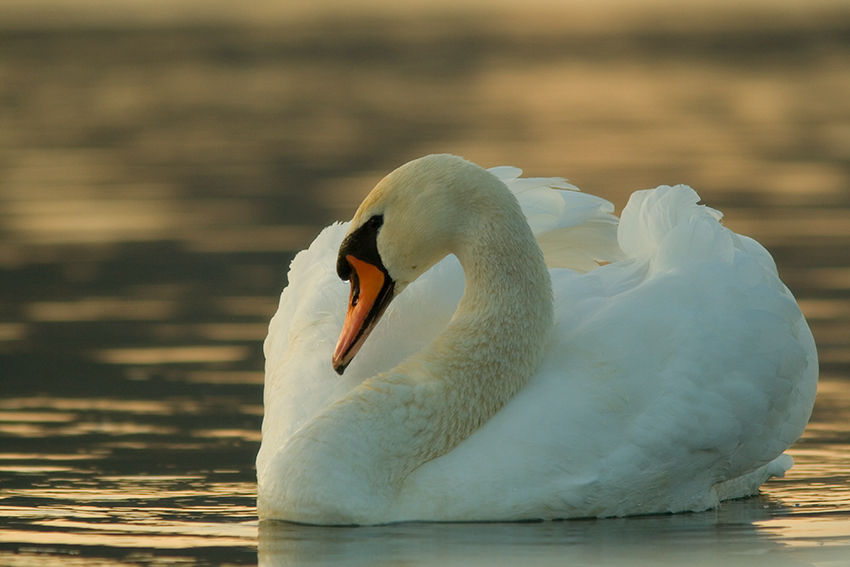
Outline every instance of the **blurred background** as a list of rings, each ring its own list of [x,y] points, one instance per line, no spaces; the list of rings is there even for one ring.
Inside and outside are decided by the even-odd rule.
[[[0,559],[39,557],[97,545],[121,549],[105,555],[142,564],[152,561],[142,548],[227,546],[229,562],[255,562],[254,465],[262,417],[263,341],[293,256],[330,222],[349,219],[361,199],[384,174],[410,159],[429,153],[455,152],[483,166],[515,165],[529,176],[564,176],[584,190],[605,197],[620,211],[634,190],[685,182],[725,215],[726,226],[760,240],[775,256],[781,277],[798,297],[818,342],[824,378],[813,424],[795,456],[809,476],[825,458],[844,462],[826,483],[848,479],[847,459],[822,447],[847,447],[850,390],[850,4],[844,1],[495,0],[333,1],[205,0],[3,0],[0,9],[0,516],[10,529],[0,536]],[[116,543],[140,526],[171,522],[180,537]],[[182,509],[195,523],[174,519]]]

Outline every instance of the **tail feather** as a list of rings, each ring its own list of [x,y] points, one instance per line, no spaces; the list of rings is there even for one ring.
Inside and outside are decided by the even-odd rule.
[[[783,454],[767,464],[745,475],[715,485],[715,491],[720,501],[742,498],[752,496],[758,493],[760,487],[768,480],[773,477],[782,478],[787,471],[793,466],[794,462],[790,455]]]

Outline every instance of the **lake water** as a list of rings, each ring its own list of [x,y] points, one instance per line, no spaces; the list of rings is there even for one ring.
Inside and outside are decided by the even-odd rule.
[[[712,18],[645,19],[588,27],[546,17],[331,18],[308,21],[173,27],[1,28],[0,45],[0,566],[212,565],[850,565],[850,15],[846,12],[805,12],[712,14]],[[512,524],[426,525],[326,529],[256,521],[254,464],[262,418],[262,343],[291,259],[328,222],[347,218],[380,176],[409,159],[431,152],[456,152],[484,166],[517,165],[531,175],[564,175],[583,189],[610,198],[620,211],[631,191],[667,183],[689,183],[708,204],[725,212],[725,224],[766,244],[807,315],[819,346],[822,375],[815,412],[805,435],[790,451],[797,463],[785,478],[770,481],[758,497],[728,503],[708,513],[602,520]]]

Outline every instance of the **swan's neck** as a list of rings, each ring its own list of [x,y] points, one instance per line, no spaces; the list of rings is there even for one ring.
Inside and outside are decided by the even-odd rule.
[[[458,256],[466,276],[465,292],[453,319],[431,344],[390,371],[367,380],[298,431],[283,450],[288,462],[284,488],[291,509],[273,516],[306,522],[325,523],[347,517],[354,523],[373,523],[380,520],[383,509],[388,518],[396,517],[392,504],[408,474],[425,462],[447,453],[494,415],[530,378],[539,362],[553,320],[551,283],[541,252],[517,205],[501,217],[487,216],[453,252]]]

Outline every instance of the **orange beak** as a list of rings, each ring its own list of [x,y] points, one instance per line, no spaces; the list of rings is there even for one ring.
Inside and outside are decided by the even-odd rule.
[[[341,375],[357,353],[393,298],[394,282],[382,269],[368,262],[363,261],[352,255],[346,255],[345,259],[351,267],[351,289],[347,314],[332,360],[334,370]]]

